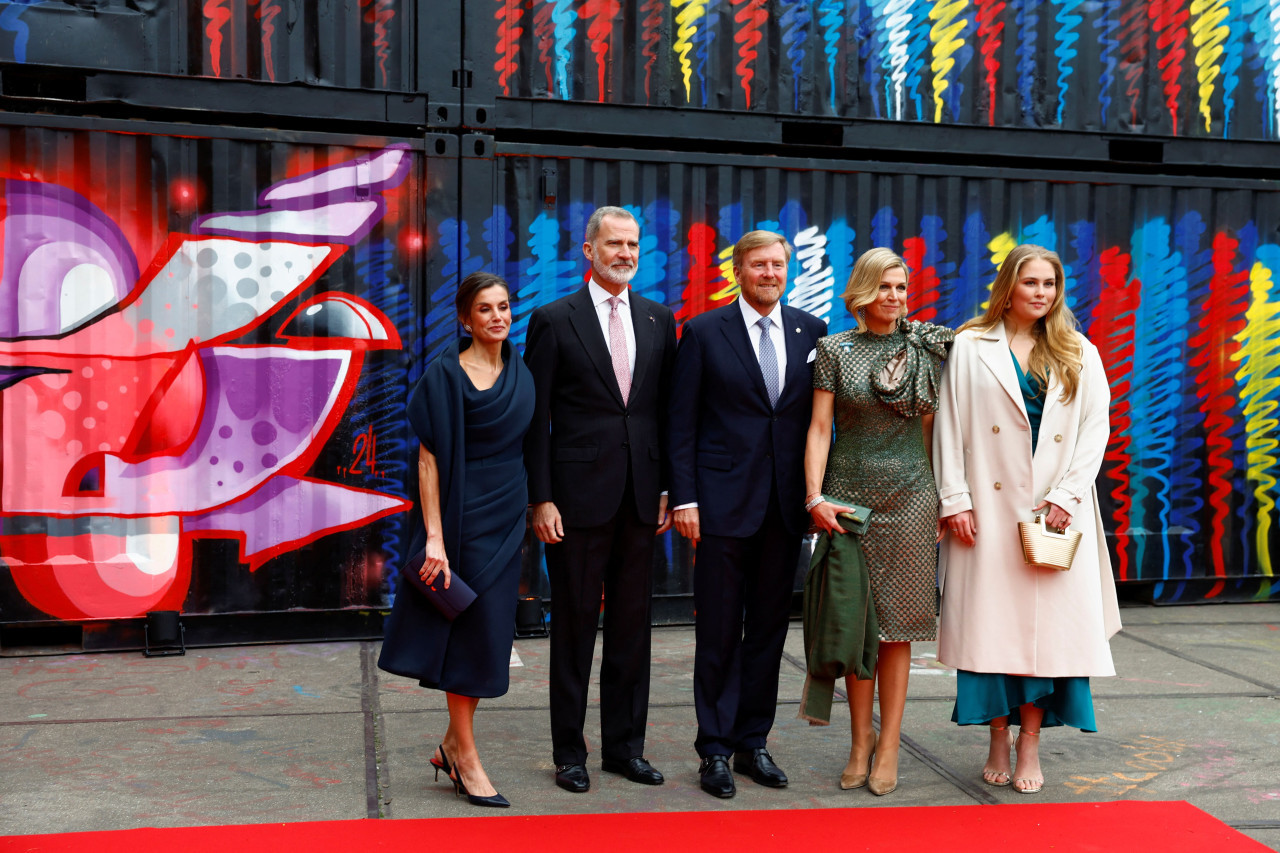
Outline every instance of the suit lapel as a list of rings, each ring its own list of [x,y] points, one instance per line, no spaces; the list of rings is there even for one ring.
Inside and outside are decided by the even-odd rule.
[[[584,286],[570,298],[570,308],[569,317],[570,323],[581,342],[590,360],[598,372],[605,387],[609,389],[619,405],[623,404],[621,393],[613,369],[611,357],[594,307],[591,301],[588,288]]]
[[[980,358],[984,364],[994,375],[1003,389],[1021,412],[1028,426],[1030,422],[1026,414],[1025,405],[1004,328],[1001,322],[990,330],[981,333],[979,351]]]
[[[633,391],[640,386],[653,349],[656,335],[656,320],[645,301],[632,292],[630,296],[630,312],[635,337],[636,357],[631,386]]]
[[[795,388],[801,388],[803,393],[808,393],[811,383],[805,374],[808,362],[809,350],[813,348],[807,345],[802,325],[789,307],[783,306],[781,319],[787,355],[787,367],[783,395]]]
[[[735,302],[725,308],[722,327],[731,348],[741,361],[746,372],[751,378],[753,386],[764,401],[768,405],[768,395],[759,361],[752,346],[740,308]]]

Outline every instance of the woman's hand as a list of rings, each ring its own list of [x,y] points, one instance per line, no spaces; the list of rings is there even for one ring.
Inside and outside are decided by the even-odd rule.
[[[842,512],[852,512],[853,508],[824,500],[809,510],[817,528],[831,535],[843,534],[847,531],[840,525],[837,515]]]
[[[442,537],[429,537],[426,544],[425,553],[426,559],[419,573],[422,580],[430,586],[443,572],[443,588],[448,590],[451,580],[451,574],[448,564],[448,559],[444,549]]]
[[[966,510],[954,515],[948,516],[940,520],[940,524],[963,544],[972,548],[976,541],[976,523],[972,510]]]
[[[1033,512],[1038,513],[1042,510],[1048,507],[1046,514],[1046,522],[1047,526],[1060,530],[1064,530],[1071,525],[1072,515],[1061,507],[1046,500],[1042,502],[1033,508]]]

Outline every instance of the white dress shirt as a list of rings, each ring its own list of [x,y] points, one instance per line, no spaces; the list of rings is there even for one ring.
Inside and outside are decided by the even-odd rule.
[[[588,285],[589,294],[598,316],[606,346],[612,356],[609,326],[611,307],[608,301],[613,295],[596,282],[593,276]],[[629,372],[634,377],[636,358],[636,347],[634,327],[632,321],[629,303],[630,290],[628,286],[617,295],[621,300],[618,306],[618,313],[622,323],[627,350]]]
[[[785,386],[787,359],[785,334],[782,323],[782,305],[780,300],[773,307],[768,316],[771,322],[769,330],[770,338],[774,346],[777,362],[780,394]],[[739,295],[738,302],[757,361],[759,358],[762,330],[757,323],[763,317]]]

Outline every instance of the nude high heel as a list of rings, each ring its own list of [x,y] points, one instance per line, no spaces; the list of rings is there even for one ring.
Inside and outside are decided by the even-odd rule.
[[[1019,793],[1024,794],[1033,794],[1038,793],[1044,788],[1044,783],[1043,774],[1039,778],[1031,777],[1018,777],[1013,780],[1013,789]],[[1018,742],[1024,736],[1035,738],[1039,738],[1040,732],[1038,731],[1033,732],[1020,728],[1017,738]],[[1025,782],[1030,783],[1032,785],[1024,788],[1018,786],[1018,782]],[[1018,764],[1021,765],[1021,759]]]
[[[1011,784],[1010,773],[1003,771],[998,771],[984,766],[982,773],[982,778],[985,784],[995,787],[1005,787]],[[1006,748],[1006,754],[1009,746],[1008,725],[998,726],[993,726],[989,727],[992,732],[1005,732]],[[1002,782],[1000,777],[1003,777]]]
[[[874,742],[873,747],[867,759],[865,771],[857,773],[850,773],[849,768],[852,764],[847,765],[845,770],[841,775],[839,785],[842,790],[850,790],[863,787],[867,785],[870,772],[875,753]]]

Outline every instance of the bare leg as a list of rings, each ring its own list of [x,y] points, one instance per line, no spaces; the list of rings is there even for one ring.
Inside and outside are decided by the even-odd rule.
[[[877,670],[877,677],[879,692],[880,734],[876,747],[875,765],[871,775],[872,781],[879,780],[886,784],[897,781],[901,726],[904,712],[911,658],[911,646],[909,642],[881,643],[879,647]]]
[[[870,679],[858,680],[852,676],[846,677],[845,682],[849,703],[851,719],[851,747],[849,761],[841,777],[841,788],[848,789],[865,786],[872,753],[875,745],[875,732],[872,725],[872,715],[875,684],[875,673]]]
[[[1008,716],[996,717],[990,721],[990,734],[989,753],[982,772],[982,779],[989,785],[1000,787],[1007,786],[1010,782],[1011,774],[1010,751],[1012,743],[1012,736],[1008,729]]]
[[[478,796],[492,796],[497,793],[486,774],[481,763],[474,737],[473,718],[480,699],[446,692],[450,719],[450,723],[443,740],[444,749],[452,766],[452,776],[461,781],[469,793]]]
[[[1013,781],[1014,788],[1021,793],[1036,793],[1043,787],[1044,780],[1038,754],[1040,733],[1044,714],[1043,710],[1029,703],[1020,706],[1021,726],[1016,742],[1017,760],[1017,774]]]

